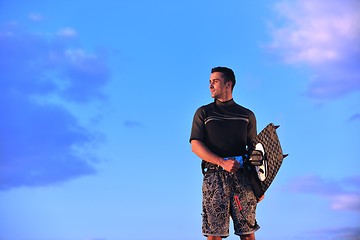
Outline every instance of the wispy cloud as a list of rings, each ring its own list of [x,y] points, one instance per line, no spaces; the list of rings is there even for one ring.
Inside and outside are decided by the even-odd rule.
[[[0,190],[8,189],[21,186],[36,186],[50,184],[68,180],[79,176],[96,173],[93,162],[97,159],[89,150],[97,140],[98,135],[80,124],[77,118],[66,106],[69,102],[76,105],[90,104],[96,100],[104,99],[102,89],[110,79],[105,57],[97,53],[89,53],[85,50],[79,48],[73,49],[71,40],[63,39],[64,35],[75,37],[77,32],[69,27],[51,35],[31,32],[21,28],[21,24],[12,24],[0,25],[0,80],[1,84],[0,93],[0,106],[2,113],[0,120]]]
[[[359,113],[357,114],[352,115],[349,119],[351,121],[355,121],[360,120],[360,114]]]
[[[330,209],[337,210],[344,210],[351,211],[360,212],[360,176],[350,177],[344,179],[340,181],[337,181],[329,179],[325,179],[318,176],[303,176],[292,181],[284,188],[289,191],[308,193],[319,195],[325,197],[331,201]]]
[[[44,18],[42,14],[37,13],[33,12],[34,13],[30,13],[28,16],[29,19],[35,22],[39,22],[43,20],[44,20]]]
[[[360,228],[345,227],[345,228],[324,229],[319,230],[306,233],[307,238],[309,239],[313,239],[322,240],[322,239],[327,240],[336,240],[340,239],[349,240],[360,240]]]
[[[76,37],[77,35],[77,34],[76,30],[70,27],[65,28],[61,29],[57,32],[58,37],[59,36],[66,37]]]
[[[144,125],[140,122],[139,121],[127,120],[128,121],[124,121],[123,124],[125,127],[130,128],[138,128],[143,126]]]
[[[271,34],[273,39],[269,47],[277,53],[287,64],[300,65],[305,65],[311,68],[313,72],[313,76],[310,80],[308,89],[306,94],[310,97],[320,100],[332,99],[343,96],[351,92],[360,90],[360,71],[358,64],[360,61],[360,49],[359,45],[360,39],[360,10],[360,2],[356,0],[349,0],[345,1],[337,0],[297,0],[295,1],[284,1],[278,2],[275,6],[275,10],[279,17],[278,21],[270,23]]]

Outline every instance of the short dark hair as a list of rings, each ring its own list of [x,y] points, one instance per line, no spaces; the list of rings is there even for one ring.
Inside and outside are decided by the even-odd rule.
[[[232,89],[233,89],[236,83],[235,75],[232,69],[225,67],[218,66],[211,69],[211,73],[217,72],[221,72],[223,74],[225,81],[225,83],[229,81],[233,82],[232,83]]]

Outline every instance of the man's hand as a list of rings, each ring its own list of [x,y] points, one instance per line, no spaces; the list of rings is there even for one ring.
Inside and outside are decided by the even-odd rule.
[[[228,172],[234,173],[238,171],[240,167],[240,163],[237,161],[233,159],[228,159],[230,160],[224,160],[224,161],[221,165],[222,168]]]

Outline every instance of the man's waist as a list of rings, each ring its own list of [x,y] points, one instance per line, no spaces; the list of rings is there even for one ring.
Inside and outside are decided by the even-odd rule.
[[[205,162],[203,170],[203,172],[207,173],[212,172],[221,171],[225,170],[220,166],[212,163],[206,162]],[[246,155],[242,156],[235,156],[222,158],[225,160],[234,160],[239,162],[240,164],[240,169],[242,169],[244,165],[244,162],[247,156]]]

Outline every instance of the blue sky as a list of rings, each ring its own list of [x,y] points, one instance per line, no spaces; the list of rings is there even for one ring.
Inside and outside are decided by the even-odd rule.
[[[281,125],[278,131],[284,152],[289,153],[275,181],[258,207],[257,219],[262,228],[256,233],[257,239],[360,239],[360,181],[358,156],[360,121],[360,25],[359,2],[355,0],[333,0],[257,1],[253,3],[236,1],[144,1],[58,1],[50,3],[36,0],[30,2],[0,1],[0,105],[2,112],[0,125],[0,240],[153,240],[204,239],[201,235],[201,181],[200,160],[192,153],[188,142],[193,114],[198,107],[212,101],[208,88],[210,69],[218,65],[232,67],[238,80],[233,93],[235,101],[255,111],[259,131],[270,122]],[[228,239],[239,239],[232,234]]]

